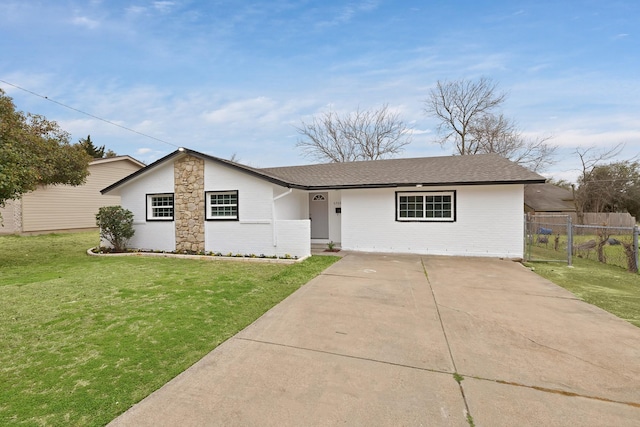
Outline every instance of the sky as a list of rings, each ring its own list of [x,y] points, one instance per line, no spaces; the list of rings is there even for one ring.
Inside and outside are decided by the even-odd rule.
[[[573,0],[553,1],[481,0],[465,1],[389,0],[321,1],[129,0],[1,0],[0,5],[0,80],[0,84],[21,111],[45,115],[71,134],[73,143],[90,134],[94,144],[150,163],[182,146],[225,159],[234,156],[241,162],[258,168],[312,163],[297,146],[297,126],[330,109],[340,113],[380,108],[384,103],[412,128],[412,142],[399,157],[441,156],[454,154],[453,147],[436,144],[438,121],[424,113],[424,101],[437,82],[485,77],[493,80],[508,96],[501,113],[516,121],[525,136],[532,138],[552,137],[550,143],[558,146],[556,163],[546,166],[544,176],[574,181],[581,167],[576,149],[598,151],[625,144],[618,161],[640,155],[640,4],[637,0],[581,1]]]

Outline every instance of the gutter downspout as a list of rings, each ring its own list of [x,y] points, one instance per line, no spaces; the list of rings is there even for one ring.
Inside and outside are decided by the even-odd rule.
[[[293,189],[289,187],[288,191],[285,192],[273,198],[272,209],[272,217],[273,225],[272,229],[273,233],[273,247],[277,247],[277,224],[275,216],[276,216],[275,202],[279,199],[289,195],[292,193]]]

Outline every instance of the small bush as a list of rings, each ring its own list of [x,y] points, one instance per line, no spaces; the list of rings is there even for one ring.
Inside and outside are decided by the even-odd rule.
[[[105,207],[101,207],[96,215],[96,223],[100,228],[100,237],[104,239],[112,245],[114,252],[124,252],[129,239],[134,235],[135,231],[133,228],[133,213],[119,206],[109,206]]]

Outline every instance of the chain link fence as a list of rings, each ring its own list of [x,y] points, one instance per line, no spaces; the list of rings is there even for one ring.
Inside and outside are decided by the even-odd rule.
[[[525,260],[530,261],[561,262],[571,265],[571,217],[567,215],[527,215],[525,218]]]
[[[615,227],[604,225],[585,225],[573,224],[571,217],[567,215],[526,215],[525,220],[525,260],[530,261],[561,262],[571,265],[573,256],[592,260],[621,267],[631,272],[638,272],[638,259],[639,251],[638,246],[639,230],[638,226],[630,227]]]

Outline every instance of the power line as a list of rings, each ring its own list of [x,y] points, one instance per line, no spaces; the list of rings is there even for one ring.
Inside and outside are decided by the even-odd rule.
[[[108,120],[89,113],[75,108],[57,101],[45,96],[24,88],[1,79],[0,78],[0,82],[4,83],[15,88],[23,91],[51,102],[63,107],[88,116],[106,123],[134,133],[157,141],[174,147],[179,148],[179,146],[169,142],[161,139],[138,131],[118,124]]]

